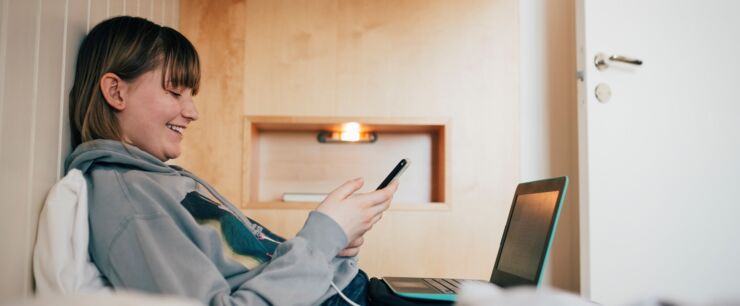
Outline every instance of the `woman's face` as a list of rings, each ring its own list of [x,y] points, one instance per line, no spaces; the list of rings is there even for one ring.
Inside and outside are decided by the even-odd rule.
[[[121,97],[127,106],[117,113],[119,124],[124,142],[134,145],[163,161],[176,158],[181,154],[180,144],[184,136],[185,131],[190,122],[197,120],[198,114],[192,99],[192,90],[188,88],[167,86],[162,89],[162,69],[155,69],[142,75],[131,82],[126,82],[126,90],[121,91]]]

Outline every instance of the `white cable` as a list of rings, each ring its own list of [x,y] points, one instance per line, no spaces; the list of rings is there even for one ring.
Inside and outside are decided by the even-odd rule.
[[[330,284],[338,293],[344,300],[352,306],[361,306],[354,302],[346,296],[343,293],[335,284],[333,281]]]

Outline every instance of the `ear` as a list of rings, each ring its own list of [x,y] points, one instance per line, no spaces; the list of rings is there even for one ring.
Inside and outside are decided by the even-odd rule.
[[[126,91],[126,83],[119,77],[115,73],[108,72],[103,75],[100,81],[100,88],[103,95],[107,103],[116,110],[121,111],[126,108],[126,104],[123,98],[122,91]]]

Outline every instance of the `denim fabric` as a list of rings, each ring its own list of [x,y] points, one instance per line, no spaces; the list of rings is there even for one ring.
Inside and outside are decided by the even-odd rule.
[[[367,276],[365,272],[360,269],[358,273],[354,278],[342,291],[348,298],[356,303],[356,304],[364,306],[368,305],[367,298],[367,292],[369,281]],[[338,294],[336,294],[323,303],[322,306],[343,306],[350,305]]]

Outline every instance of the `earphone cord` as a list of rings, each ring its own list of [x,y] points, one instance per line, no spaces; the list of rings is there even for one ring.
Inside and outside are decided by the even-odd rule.
[[[330,284],[346,302],[352,306],[361,306],[354,302],[346,296],[343,293],[336,285],[333,281]]]

